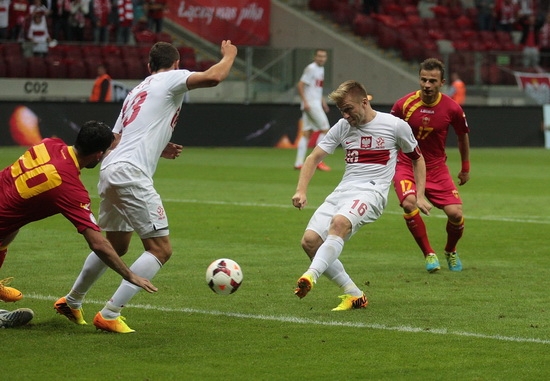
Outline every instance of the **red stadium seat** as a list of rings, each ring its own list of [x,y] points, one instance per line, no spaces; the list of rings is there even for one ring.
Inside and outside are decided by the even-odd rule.
[[[146,67],[145,67],[140,59],[128,58],[130,59],[124,59],[124,64],[126,68],[126,73],[127,79],[143,79],[149,75]]]
[[[64,60],[53,59],[49,59],[49,57],[45,59],[47,64],[48,70],[48,77],[51,78],[66,78],[67,74],[66,65],[64,61]]]
[[[12,78],[25,78],[27,74],[26,69],[26,62],[25,58],[21,57],[10,56],[5,58],[6,70],[6,76]]]
[[[155,41],[158,42],[160,41],[165,42],[171,43],[173,42],[173,38],[171,34],[164,32],[157,32],[155,36]]]
[[[82,60],[78,60],[66,59],[65,63],[67,71],[67,78],[76,79],[85,79],[91,77],[86,66]],[[94,79],[96,75],[96,72],[94,72]]]
[[[6,65],[3,59],[1,57],[0,60],[0,79],[1,77],[5,77],[7,76],[7,72]]]
[[[0,43],[0,51],[1,55],[5,58],[12,57],[23,57],[23,52],[20,44],[18,43]]]
[[[116,45],[102,45],[101,48],[101,54],[104,60],[105,59],[114,59],[112,58],[120,59],[122,58],[121,47]]]
[[[152,44],[156,42],[156,34],[149,30],[144,30],[142,31],[138,31],[134,33],[134,37],[135,39],[138,44]]]
[[[120,59],[116,58],[107,58],[104,60],[104,64],[106,67],[107,72],[114,80],[121,79],[128,79],[128,74],[126,68],[124,64]]]
[[[46,62],[43,57],[30,57],[26,59],[27,63],[26,62],[27,72],[27,77],[32,78],[48,78],[48,71]]]

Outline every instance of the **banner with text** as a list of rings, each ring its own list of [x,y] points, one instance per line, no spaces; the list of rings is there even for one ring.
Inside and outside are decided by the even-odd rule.
[[[514,72],[517,84],[525,93],[539,104],[550,104],[550,75],[547,73]]]
[[[270,0],[191,0],[168,0],[168,10],[166,17],[192,32],[213,43],[218,44],[223,40],[231,40],[235,45],[264,46],[269,44],[270,6]]]

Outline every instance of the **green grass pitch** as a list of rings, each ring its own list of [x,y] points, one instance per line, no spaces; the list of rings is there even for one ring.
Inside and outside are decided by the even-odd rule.
[[[24,227],[11,246],[0,277],[15,276],[13,284],[26,296],[15,304],[0,304],[0,308],[30,307],[36,315],[30,326],[0,331],[2,346],[0,379],[11,380],[450,380],[550,380],[550,306],[548,292],[550,260],[549,151],[542,149],[472,149],[471,182],[460,188],[466,219],[465,234],[458,247],[465,270],[452,274],[444,264],[445,218],[438,209],[425,219],[433,245],[442,261],[442,270],[434,275],[425,272],[422,255],[406,228],[392,188],[386,213],[375,223],[365,227],[346,244],[340,258],[355,281],[365,290],[370,302],[365,310],[332,312],[339,301],[340,290],[323,277],[306,298],[300,300],[292,294],[296,279],[307,269],[308,261],[299,244],[309,216],[341,179],[344,163],[341,149],[327,159],[334,171],[316,173],[309,189],[309,206],[300,212],[290,205],[299,172],[292,170],[295,151],[260,148],[189,148],[175,161],[161,160],[154,181],[168,212],[174,255],[152,281],[160,290],[155,294],[140,292],[122,312],[136,334],[118,335],[96,331],[92,324],[78,327],[53,311],[54,300],[68,292],[90,249],[68,221],[59,215]],[[205,270],[212,259],[229,256],[242,266],[245,280],[237,293],[226,296],[215,295],[205,284]],[[109,270],[87,296],[84,311],[88,323],[118,287],[121,278]],[[93,208],[97,212],[97,169],[83,170],[82,177],[92,196]],[[0,148],[0,167],[8,166],[23,152],[23,147]],[[136,236],[125,260],[130,264],[143,250]],[[457,151],[451,147],[448,160],[454,177],[459,169]]]

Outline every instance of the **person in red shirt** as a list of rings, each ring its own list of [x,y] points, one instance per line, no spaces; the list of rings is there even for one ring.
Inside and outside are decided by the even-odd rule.
[[[460,186],[466,184],[470,178],[469,143],[469,127],[462,107],[440,91],[444,83],[444,64],[436,59],[430,58],[421,63],[419,72],[420,90],[407,94],[394,104],[391,111],[392,114],[408,122],[417,140],[426,162],[426,177],[425,196],[434,206],[444,211],[447,216],[446,230],[447,240],[445,247],[445,254],[450,271],[462,271],[462,264],[456,250],[457,243],[463,234],[464,222],[462,202],[446,163],[447,158],[445,148],[449,127],[452,126],[458,138],[458,145],[462,166],[458,176]],[[425,224],[417,207],[416,189],[411,160],[401,152],[398,155],[395,175],[393,179],[394,187],[401,206],[404,211],[404,218],[408,228],[424,255],[426,270],[431,273],[440,270],[439,261],[429,241]]]
[[[12,0],[10,4],[9,15],[9,38],[13,40],[24,40],[24,31],[25,23],[27,16],[29,12],[29,5],[28,1],[24,0]]]
[[[166,9],[167,0],[148,0],[146,4],[148,17],[149,29],[156,33],[162,32],[163,26],[164,13]]]
[[[156,288],[148,280],[133,273],[120,258],[108,240],[103,236],[90,208],[90,197],[80,178],[81,168],[94,168],[103,158],[115,139],[110,127],[101,122],[89,121],[84,124],[80,130],[73,146],[67,146],[60,138],[45,138],[38,144],[31,147],[11,165],[0,171],[0,268],[6,257],[8,247],[16,237],[20,229],[29,223],[43,219],[56,214],[61,214],[71,222],[87,242],[89,246],[101,259],[106,264],[128,281],[150,292],[155,292]],[[21,299],[22,295],[16,288],[6,286],[7,281],[0,281],[0,300],[7,302]]]

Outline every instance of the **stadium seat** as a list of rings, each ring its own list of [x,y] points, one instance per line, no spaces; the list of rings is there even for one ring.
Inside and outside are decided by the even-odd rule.
[[[64,61],[65,60],[51,59],[48,56],[45,60],[48,68],[48,77],[51,78],[66,78],[67,74],[66,65]]]
[[[0,43],[0,51],[1,55],[5,58],[12,57],[23,57],[23,50],[22,52],[21,44],[17,43]]]
[[[82,59],[82,51],[80,45],[65,45],[65,51],[64,58],[75,59]]]
[[[48,71],[46,62],[43,57],[30,57],[26,59],[27,74],[26,72],[27,77],[32,78],[48,78]]]
[[[6,65],[5,63],[3,59],[4,58],[0,58],[0,78],[8,76],[7,75]]]
[[[134,36],[136,43],[141,44],[154,44],[156,41],[156,34],[149,30],[144,30],[142,31],[135,31]]]
[[[118,58],[110,57],[112,58],[106,58],[103,62],[106,67],[108,73],[114,80],[121,79],[128,79],[128,74],[125,66],[123,62]]]
[[[192,71],[198,70],[197,69],[197,62],[195,58],[196,57],[184,57],[186,58],[180,59],[180,68],[185,69]]]
[[[73,59],[66,59],[64,63],[65,63],[67,71],[67,78],[76,79],[96,78],[96,72],[92,73],[95,75],[91,76],[88,72],[88,69],[82,60],[78,59],[79,60]]]
[[[173,43],[173,39],[172,35],[166,32],[159,32],[155,34],[155,41],[158,42],[162,41],[163,42]]]
[[[25,58],[21,57],[11,56],[5,57],[6,71],[6,77],[13,78],[25,78],[27,74],[26,69],[26,62]]]
[[[145,66],[141,60],[142,59],[130,57],[123,59],[123,63],[126,69],[126,75],[127,79],[142,79],[149,75],[146,65]]]
[[[131,45],[123,45],[121,46],[120,47],[120,52],[122,59],[126,59],[125,60],[130,58],[134,59],[139,60],[140,56],[140,52],[137,46]]]
[[[117,45],[101,45],[101,56],[102,56],[104,60],[109,59],[113,59],[115,58],[120,60],[122,58],[121,47]]]

